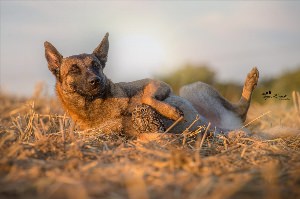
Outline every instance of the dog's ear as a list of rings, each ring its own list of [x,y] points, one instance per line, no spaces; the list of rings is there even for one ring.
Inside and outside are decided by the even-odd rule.
[[[94,55],[98,58],[101,63],[103,67],[104,68],[107,61],[107,57],[109,48],[109,41],[108,39],[109,33],[106,33],[106,34],[99,45],[98,46],[93,52]]]
[[[46,41],[45,43],[44,41],[45,52],[45,56],[47,60],[48,64],[48,67],[51,72],[57,77],[59,76],[59,71],[62,61],[63,57],[51,43]]]

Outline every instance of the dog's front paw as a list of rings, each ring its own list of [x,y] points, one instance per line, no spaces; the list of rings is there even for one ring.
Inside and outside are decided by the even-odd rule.
[[[173,118],[171,119],[176,120],[177,120],[182,117],[184,117],[184,115],[183,110],[182,112],[179,108],[175,107],[175,115],[177,115]]]

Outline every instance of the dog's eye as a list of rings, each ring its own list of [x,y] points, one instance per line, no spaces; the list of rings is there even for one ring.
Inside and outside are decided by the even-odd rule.
[[[91,63],[93,68],[101,69],[99,68],[101,67],[100,64],[96,63],[98,62],[92,61],[92,63]]]
[[[70,68],[69,72],[75,74],[80,74],[81,72],[81,71],[78,65],[76,64],[72,64],[71,68]]]

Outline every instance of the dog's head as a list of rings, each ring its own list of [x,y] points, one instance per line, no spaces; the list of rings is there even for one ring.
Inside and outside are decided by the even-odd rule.
[[[103,72],[107,59],[108,49],[109,49],[108,32],[96,49],[94,50],[92,54],[84,54],[76,55],[64,58],[57,50],[52,44],[46,41],[44,44],[45,48],[45,54],[48,64],[49,70],[53,73],[56,78],[57,82],[63,91],[69,93],[76,93],[84,97],[93,99],[97,97],[101,97],[105,94],[107,83],[107,78]]]

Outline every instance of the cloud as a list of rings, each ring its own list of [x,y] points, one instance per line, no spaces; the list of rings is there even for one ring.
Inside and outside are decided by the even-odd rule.
[[[107,1],[40,1],[20,1],[16,2],[3,1],[1,5],[1,65],[2,75],[7,76],[0,81],[7,84],[8,79],[15,79],[13,71],[20,70],[18,66],[26,66],[27,74],[33,81],[48,74],[47,78],[51,78],[44,57],[43,41],[47,40],[54,44],[63,55],[68,56],[74,54],[92,51],[101,40],[105,32],[109,31],[111,44],[107,73],[116,81],[125,80],[133,80],[153,75],[161,71],[171,70],[188,62],[193,63],[208,63],[220,74],[220,78],[241,81],[245,77],[240,77],[231,71],[237,71],[237,74],[244,74],[254,65],[261,65],[266,73],[277,74],[286,66],[293,66],[300,62],[299,58],[300,48],[300,28],[298,24],[300,3],[295,1],[281,2],[274,1],[266,2],[212,2],[204,1],[166,2],[162,1],[154,2],[144,1],[140,2],[132,1],[121,2]],[[21,82],[30,80],[19,78],[14,90],[17,90]]]
[[[300,8],[300,3],[296,2],[256,2],[236,2],[230,6],[215,6],[213,10],[199,15],[187,20],[185,24],[181,27],[187,31],[182,32],[181,38],[186,42],[181,49],[185,49],[182,54],[186,59],[196,63],[203,60],[211,65],[218,71],[222,79],[242,81],[243,77],[236,76],[232,71],[237,71],[237,74],[243,74],[250,68],[255,65],[259,65],[267,71],[269,75],[275,75],[281,72],[284,66],[296,67],[295,63],[299,63],[300,61],[296,55],[299,51],[300,38],[297,36],[300,32],[300,27],[297,20],[300,18],[300,13],[296,10]]]
[[[298,20],[297,20],[300,16],[300,12],[291,12],[290,5],[283,2],[273,2],[239,2],[234,8],[231,12],[211,12],[204,16],[199,16],[199,19],[196,21],[197,25],[201,25],[206,27],[213,31],[217,31],[218,33],[225,34],[229,32],[239,34],[240,32],[249,31],[299,31]],[[294,6],[300,8],[300,2],[294,2]]]

